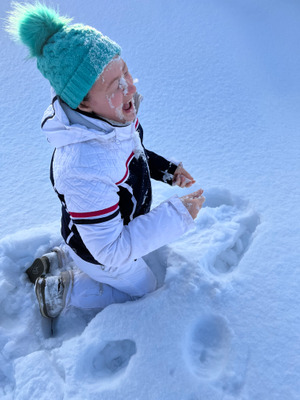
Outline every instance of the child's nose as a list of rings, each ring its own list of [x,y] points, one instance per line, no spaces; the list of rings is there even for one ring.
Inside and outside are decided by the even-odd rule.
[[[133,83],[133,79],[130,73],[128,73],[126,81],[128,86],[128,90],[127,88],[129,94],[132,94],[136,92],[136,87]]]
[[[129,84],[128,82],[128,94],[134,94],[136,91],[136,87],[133,83],[132,80]]]
[[[130,95],[135,93],[136,92],[136,88],[132,81],[132,80],[129,82],[127,82],[127,91],[126,95]]]

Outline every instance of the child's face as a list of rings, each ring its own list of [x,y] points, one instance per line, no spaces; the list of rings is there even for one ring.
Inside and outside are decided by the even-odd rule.
[[[123,59],[119,57],[116,57],[108,64],[89,92],[88,100],[81,102],[78,109],[88,112],[93,112],[102,117],[119,123],[124,123],[133,121],[136,117],[136,112],[133,101],[133,96],[136,92],[136,88],[133,83],[133,80]]]

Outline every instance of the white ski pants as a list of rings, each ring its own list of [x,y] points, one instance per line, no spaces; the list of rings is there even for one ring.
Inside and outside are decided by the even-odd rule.
[[[115,268],[106,268],[84,261],[73,251],[68,247],[68,252],[70,256],[79,270],[74,271],[74,281],[72,287],[70,287],[66,302],[66,307],[71,306],[83,309],[94,309],[92,308],[102,309],[113,303],[122,303],[144,295],[155,290],[157,286],[156,278],[150,268],[142,258]],[[66,251],[66,246],[63,250]]]

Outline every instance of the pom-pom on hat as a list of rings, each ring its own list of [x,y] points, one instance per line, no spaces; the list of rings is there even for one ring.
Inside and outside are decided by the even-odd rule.
[[[50,83],[56,92],[71,108],[76,109],[87,94],[105,67],[113,58],[121,53],[120,46],[102,33],[91,27],[80,24],[70,25],[71,19],[61,16],[54,10],[40,3],[32,4],[25,4],[13,3],[13,8],[8,19],[6,29],[16,40],[20,41],[29,48],[30,56],[37,58],[37,67],[43,75]]]

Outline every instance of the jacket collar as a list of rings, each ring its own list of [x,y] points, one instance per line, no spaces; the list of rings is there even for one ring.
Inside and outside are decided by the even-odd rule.
[[[136,121],[124,126],[114,126],[108,121],[80,113],[78,111],[71,109],[68,105],[61,101],[54,91],[52,91],[53,96],[52,105],[48,107],[48,108],[44,114],[42,125],[42,130],[46,133],[47,139],[53,146],[57,148],[76,143],[85,142],[91,140],[106,141],[121,141],[135,136],[135,125]]]

